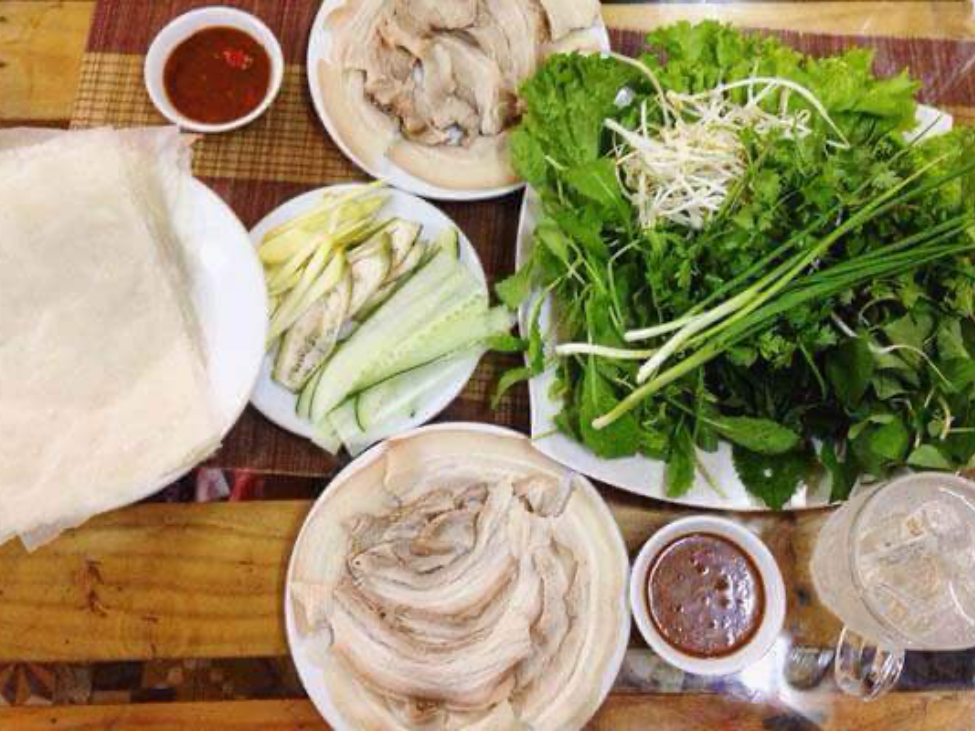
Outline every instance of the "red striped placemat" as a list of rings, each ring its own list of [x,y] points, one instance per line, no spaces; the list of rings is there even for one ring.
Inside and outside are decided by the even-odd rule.
[[[203,138],[195,147],[195,172],[228,202],[248,228],[283,201],[314,187],[366,177],[332,143],[312,108],[304,68],[308,37],[320,1],[234,0],[228,3],[256,14],[276,33],[285,54],[286,70],[281,93],[267,114],[241,131]],[[211,4],[204,0],[99,0],[95,11],[71,123],[74,128],[107,125],[121,127],[165,122],[152,106],[142,82],[143,57],[153,36],[172,18],[195,7]],[[789,32],[782,37],[803,51],[819,54],[834,53],[857,42],[876,48],[878,71],[891,73],[906,65],[925,85],[923,99],[928,103],[948,106],[956,115],[970,116],[975,104],[975,44],[968,41],[838,36]],[[212,462],[218,466],[288,474],[327,475],[338,466],[333,459],[304,440],[282,431],[249,407]],[[474,242],[492,283],[512,271],[520,193],[496,201],[441,204]],[[489,403],[498,375],[516,361],[509,356],[489,355],[461,396],[440,419],[480,421],[526,430],[528,423],[527,389],[514,388],[494,410]],[[642,33],[613,31],[614,46],[632,53],[642,48]]]

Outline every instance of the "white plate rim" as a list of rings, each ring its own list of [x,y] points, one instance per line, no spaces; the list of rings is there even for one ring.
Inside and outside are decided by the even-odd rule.
[[[267,295],[262,268],[244,225],[226,202],[214,191],[198,179],[187,174],[182,182],[187,186],[181,192],[177,205],[176,217],[188,214],[191,206],[200,206],[196,216],[203,215],[209,224],[216,220],[227,233],[234,229],[233,239],[205,236],[202,232],[182,231],[190,276],[194,281],[193,302],[198,314],[205,306],[198,286],[200,273],[208,267],[198,259],[200,251],[194,245],[194,240],[206,239],[206,246],[217,246],[232,257],[238,270],[231,276],[223,274],[217,277],[204,278],[215,284],[214,292],[232,286],[240,293],[251,292],[253,312],[260,312],[261,316],[243,328],[251,333],[249,352],[229,366],[225,371],[240,374],[234,395],[213,404],[220,424],[219,438],[221,442],[236,424],[246,408],[259,376],[268,325],[267,310]],[[217,368],[217,360],[223,360],[227,355],[212,352],[211,343],[212,331],[206,328],[205,317],[200,317],[206,347],[206,371],[212,391]],[[196,463],[175,469],[155,482],[146,494],[153,494],[188,474],[211,455],[207,455]]]
[[[691,507],[719,509],[738,512],[774,512],[760,500],[746,491],[732,465],[730,445],[722,441],[717,452],[710,454],[698,450],[698,456],[711,476],[725,488],[728,497],[722,497],[712,489],[699,470],[695,471],[695,480],[691,490],[682,497],[666,496],[663,487],[663,462],[642,456],[611,460],[597,457],[587,448],[556,430],[544,414],[557,409],[558,401],[550,397],[550,386],[554,378],[554,370],[550,369],[541,375],[533,378],[528,382],[532,436],[537,449],[562,465],[617,488],[642,496]],[[531,186],[527,185],[520,210],[516,238],[516,267],[520,267],[531,247],[536,217],[541,204],[539,196]],[[794,512],[830,506],[828,475],[812,490],[803,483],[781,512]],[[922,129],[929,135],[940,134],[951,129],[953,122],[952,114],[920,103],[917,107],[918,127],[907,138]],[[547,298],[542,307],[541,322],[543,331],[551,320],[551,301]],[[525,324],[530,303],[526,303],[519,310],[519,329],[523,337],[528,333]],[[723,474],[729,474],[732,491],[722,478]],[[638,480],[634,476],[635,471],[643,474]],[[531,300],[538,296],[533,292]],[[719,468],[722,475],[715,474]]]
[[[348,0],[324,0],[315,16],[310,31],[306,61],[307,76],[310,94],[316,113],[332,140],[346,157],[371,177],[385,181],[405,191],[428,198],[449,201],[476,201],[498,198],[526,187],[523,181],[504,186],[481,189],[452,189],[434,185],[402,169],[384,156],[381,165],[366,165],[359,156],[355,155],[336,130],[326,109],[322,96],[317,60],[327,57],[331,34],[325,27],[325,19],[333,11],[343,6]],[[592,27],[603,36],[599,40],[609,47],[608,32],[600,14],[598,24]]]
[[[311,440],[314,429],[311,424],[299,418],[295,412],[297,397],[271,381],[269,373],[274,361],[270,354],[266,354],[263,358],[250,400],[253,406],[267,419],[282,429],[301,437]],[[478,281],[484,293],[488,292],[486,274],[476,249],[461,228],[445,213],[431,203],[409,192],[387,185],[384,190],[401,205],[413,208],[436,220],[439,226],[432,234],[450,226],[457,230],[461,259]],[[277,224],[277,218],[295,215],[308,208],[327,191],[339,191],[365,187],[366,183],[343,183],[310,190],[286,201],[265,215],[250,231],[249,237],[255,253],[265,231]],[[422,403],[407,429],[416,428],[436,418],[458,398],[472,378],[481,358],[471,355],[469,359],[469,367],[446,387]],[[274,404],[290,395],[292,406],[287,410],[279,410]],[[424,224],[424,234],[429,224]]]
[[[384,454],[391,442],[440,431],[471,431],[525,439],[530,438],[512,429],[480,422],[443,422],[421,426],[376,444],[348,464],[330,481],[309,511],[295,540],[286,573],[284,602],[286,635],[290,651],[303,686],[321,716],[337,731],[356,731],[344,718],[333,703],[321,671],[305,656],[303,645],[311,639],[299,637],[295,623],[291,588],[298,551],[306,532],[314,521],[327,495]],[[602,519],[609,525],[621,560],[620,568],[623,579],[618,600],[620,609],[620,623],[617,643],[601,680],[599,707],[603,704],[621,670],[629,644],[632,627],[629,598],[630,563],[626,546],[619,526],[603,497],[592,483],[582,475],[577,475],[578,483],[596,497]]]

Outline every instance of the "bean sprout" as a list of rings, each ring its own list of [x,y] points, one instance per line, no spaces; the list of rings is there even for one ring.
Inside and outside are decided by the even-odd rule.
[[[639,61],[614,54],[614,58],[639,68],[653,83],[664,124],[657,126],[650,123],[648,101],[641,102],[639,124],[630,130],[611,118],[604,123],[617,137],[613,149],[621,189],[637,210],[641,227],[650,228],[661,218],[699,231],[711,215],[720,210],[735,182],[743,176],[747,168],[747,152],[741,137],[744,130],[749,129],[761,136],[777,133],[786,139],[799,140],[812,133],[811,110],[789,111],[790,93],[798,94],[822,117],[839,139],[829,141],[835,146],[848,147],[848,142],[821,103],[810,90],[788,79],[756,76],[717,86],[705,92],[690,94],[663,89],[651,70]],[[774,114],[761,106],[773,93],[779,93],[778,109]],[[730,98],[728,93],[740,88],[747,89],[747,101],[741,105]]]

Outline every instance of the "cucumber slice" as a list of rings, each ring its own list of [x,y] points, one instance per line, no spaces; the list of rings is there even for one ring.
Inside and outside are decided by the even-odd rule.
[[[438,333],[446,324],[459,320],[470,320],[484,312],[488,303],[484,293],[468,290],[453,293],[449,300],[431,299],[432,307],[417,308],[419,312],[410,311],[406,316],[387,322],[368,338],[357,338],[373,320],[367,321],[358,332],[349,339],[334,357],[316,392],[312,410],[313,418],[320,418],[353,392],[364,389],[391,376],[456,349],[453,344],[440,338]]]
[[[441,232],[436,242],[436,246],[441,250],[450,255],[455,259],[459,259],[459,237],[457,229],[451,227]]]
[[[352,452],[354,448],[362,442],[363,432],[357,421],[356,399],[352,398],[346,401],[330,413],[327,420],[341,442],[353,457],[359,452]]]
[[[504,307],[488,308],[486,296],[479,293],[445,303],[436,318],[404,337],[370,368],[365,369],[357,390],[364,389],[401,372],[423,365],[448,354],[474,346],[491,336],[508,332],[514,324],[514,315]]]
[[[306,420],[310,419],[311,406],[314,395],[314,392],[321,377],[322,369],[320,368],[309,380],[307,384],[302,389],[296,405],[296,414],[301,418]]]
[[[468,348],[480,343],[492,336],[509,332],[514,325],[515,315],[502,306],[489,309],[485,299],[482,307],[448,317],[438,323],[432,337],[426,339],[416,338],[398,361],[399,370],[404,370],[422,365],[451,352]]]
[[[325,298],[315,303],[288,331],[280,346],[272,375],[277,382],[295,393],[301,389],[334,349],[338,333],[345,319],[351,297],[350,277],[346,274]]]
[[[420,401],[438,388],[464,372],[469,366],[469,356],[482,354],[483,348],[449,356],[390,378],[352,398],[348,399],[332,412],[327,419],[350,455],[355,457],[379,441],[409,429],[414,423]]]
[[[373,312],[363,323],[372,323],[370,327],[377,327],[379,323],[386,322],[391,319],[397,319],[416,304],[431,297],[440,297],[445,302],[455,290],[462,291],[466,289],[472,291],[480,288],[467,269],[444,255],[436,256],[430,255],[425,263],[422,263],[414,275],[407,278],[402,286],[394,291],[396,306],[392,306],[393,296]],[[453,288],[448,290],[448,285]]]
[[[415,332],[426,330],[441,317],[461,305],[470,306],[472,301],[485,302],[486,298],[477,285],[471,286],[472,277],[466,269],[445,255],[437,255],[402,287],[341,346],[326,366],[326,371],[316,391],[312,409],[313,420],[320,421],[351,393],[402,369],[392,364],[393,370],[382,373]]]
[[[469,366],[471,357],[480,358],[485,348],[478,347],[451,354],[393,376],[365,390],[355,399],[357,421],[363,432],[369,432],[403,416],[413,419],[418,404],[423,398],[462,375]]]
[[[347,452],[354,458],[379,441],[407,430],[412,426],[413,414],[407,413],[397,414],[379,426],[369,431],[363,431],[356,420],[356,399],[350,399],[345,402],[331,414],[328,420],[334,430],[338,435]]]
[[[337,434],[328,419],[314,425],[312,439],[313,443],[325,451],[333,455],[337,454],[341,448],[342,444]]]

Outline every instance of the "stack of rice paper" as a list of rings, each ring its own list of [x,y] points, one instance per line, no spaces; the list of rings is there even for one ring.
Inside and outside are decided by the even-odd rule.
[[[172,223],[181,185],[189,179],[189,148],[174,127],[120,131],[96,130],[77,132],[10,130],[0,132],[0,501],[0,543],[18,535],[30,549],[94,515],[137,501],[202,459],[218,446],[221,430],[210,396],[202,334],[193,304],[184,248]]]

